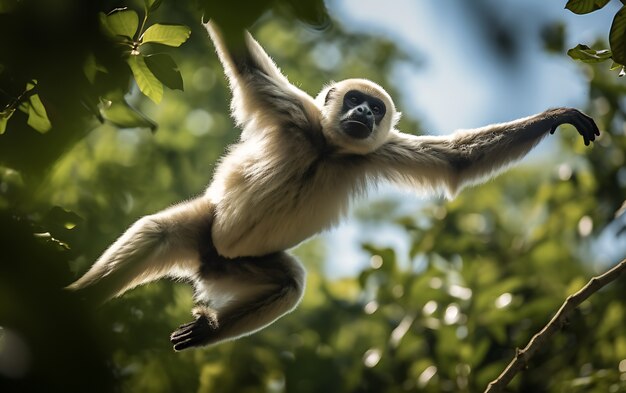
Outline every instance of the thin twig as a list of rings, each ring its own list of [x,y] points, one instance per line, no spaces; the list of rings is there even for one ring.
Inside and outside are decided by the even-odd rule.
[[[615,266],[603,274],[592,278],[583,288],[574,294],[569,296],[552,319],[539,333],[535,334],[524,349],[517,348],[515,356],[498,378],[492,381],[486,388],[485,393],[491,393],[502,392],[519,371],[524,368],[535,353],[550,337],[562,327],[569,314],[585,300],[600,289],[618,278],[621,273],[626,269],[626,258]]]
[[[31,88],[23,92],[16,98],[15,98],[3,108],[0,109],[0,113],[7,113],[15,111],[19,105],[29,99],[33,95],[37,94],[37,87],[36,85]]]

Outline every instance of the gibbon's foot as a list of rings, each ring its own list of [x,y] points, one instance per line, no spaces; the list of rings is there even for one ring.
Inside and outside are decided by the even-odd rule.
[[[204,313],[199,313],[196,320],[182,325],[170,335],[170,340],[175,351],[180,351],[192,347],[201,346],[209,341],[209,339],[218,328],[218,323],[214,314]]]

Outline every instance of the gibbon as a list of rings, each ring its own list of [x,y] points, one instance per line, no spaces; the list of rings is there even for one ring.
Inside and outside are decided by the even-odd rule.
[[[415,136],[395,129],[400,116],[391,98],[382,87],[366,79],[350,79],[326,85],[315,99],[289,82],[259,44],[246,31],[243,45],[237,49],[229,48],[215,24],[210,22],[205,25],[222,64],[232,92],[231,114],[242,131],[239,141],[228,149],[215,171],[213,180],[203,195],[140,219],[106,250],[90,270],[68,287],[103,302],[134,287],[165,276],[192,281],[195,291],[194,320],[179,327],[170,337],[175,350],[214,344],[253,333],[294,309],[301,299],[305,286],[305,271],[299,262],[285,251],[313,235],[331,227],[346,215],[351,198],[365,193],[369,184],[388,181],[453,196],[463,187],[485,181],[525,155],[545,136],[563,124],[572,124],[582,136],[586,145],[600,134],[594,120],[574,108],[558,108],[511,122],[462,131],[446,136]]]

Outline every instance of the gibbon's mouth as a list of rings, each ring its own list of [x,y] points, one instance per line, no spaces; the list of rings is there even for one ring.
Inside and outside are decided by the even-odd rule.
[[[357,139],[365,139],[371,134],[372,130],[371,126],[361,121],[354,119],[346,119],[341,122],[342,127],[343,131],[347,133],[350,136]]]

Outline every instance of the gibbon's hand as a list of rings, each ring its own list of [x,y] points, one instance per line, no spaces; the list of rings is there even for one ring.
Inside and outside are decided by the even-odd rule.
[[[600,136],[600,132],[594,120],[590,117],[576,109],[572,108],[561,108],[557,109],[554,109],[554,120],[555,122],[552,126],[550,132],[553,135],[557,127],[563,124],[570,124],[574,126],[578,132],[583,138],[586,146],[590,145],[590,141],[594,141],[596,136]]]

